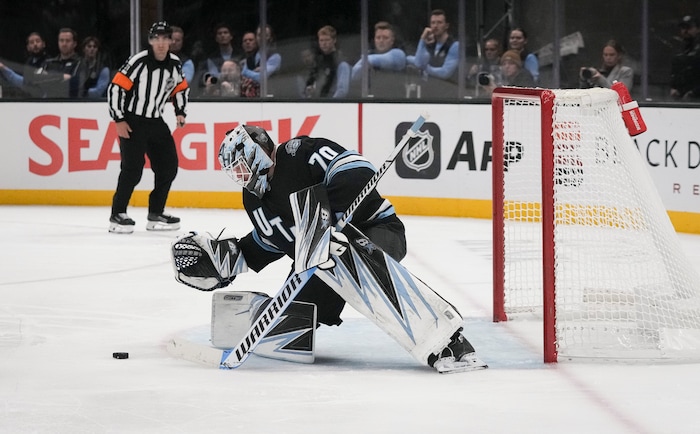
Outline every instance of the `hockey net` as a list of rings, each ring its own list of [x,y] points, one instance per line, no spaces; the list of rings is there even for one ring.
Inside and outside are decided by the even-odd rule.
[[[544,324],[544,356],[546,363],[571,358],[633,360],[700,360],[700,278],[682,251],[680,243],[646,167],[622,120],[616,92],[608,89],[559,90],[500,88],[493,94],[493,187],[494,321],[540,317]]]

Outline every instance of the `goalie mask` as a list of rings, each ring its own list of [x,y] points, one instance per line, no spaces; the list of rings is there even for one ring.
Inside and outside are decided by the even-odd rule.
[[[241,125],[227,133],[221,144],[219,152],[219,161],[224,172],[238,184],[260,198],[270,189],[268,173],[273,164],[270,156],[274,148],[274,144],[264,129],[254,126]]]

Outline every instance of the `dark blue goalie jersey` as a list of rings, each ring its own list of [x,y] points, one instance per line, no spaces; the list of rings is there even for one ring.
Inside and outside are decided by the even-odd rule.
[[[248,266],[256,271],[285,255],[294,258],[294,220],[289,197],[291,193],[321,183],[327,191],[333,216],[333,224],[337,222],[376,172],[372,164],[356,151],[351,151],[328,139],[300,136],[278,146],[276,157],[276,163],[269,190],[261,199],[244,189],[243,194],[244,206],[255,229],[240,240],[240,245]],[[349,221],[361,231],[374,225],[398,219],[390,202],[373,190],[364,200]]]

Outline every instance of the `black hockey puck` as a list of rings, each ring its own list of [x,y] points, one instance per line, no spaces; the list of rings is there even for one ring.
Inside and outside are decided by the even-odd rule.
[[[128,359],[129,357],[129,353],[127,352],[115,352],[111,355],[116,359]]]

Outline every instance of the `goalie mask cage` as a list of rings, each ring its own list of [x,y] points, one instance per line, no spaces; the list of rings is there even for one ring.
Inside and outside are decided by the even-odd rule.
[[[542,318],[544,326],[544,361],[551,362],[564,359],[653,360],[700,360],[700,298],[699,277],[682,251],[679,240],[645,165],[622,120],[617,93],[608,89],[545,90],[507,87],[497,89],[492,97],[493,131],[493,238],[494,322],[522,317]]]

